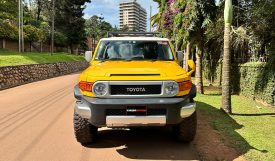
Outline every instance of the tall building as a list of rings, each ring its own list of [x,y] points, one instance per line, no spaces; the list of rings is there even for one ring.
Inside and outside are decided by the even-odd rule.
[[[120,12],[119,16],[120,20],[120,28],[121,30],[124,26],[128,26],[129,30],[136,31],[146,32],[147,20],[147,13],[145,9],[139,4],[135,1],[137,0],[121,0],[119,6]]]

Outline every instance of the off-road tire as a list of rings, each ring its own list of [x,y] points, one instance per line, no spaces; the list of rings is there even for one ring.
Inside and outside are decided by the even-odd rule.
[[[196,110],[192,115],[186,118],[184,118],[182,122],[174,127],[174,131],[178,141],[179,141],[183,142],[188,143],[194,140],[196,134],[197,122]]]
[[[89,123],[88,120],[83,118],[75,112],[74,113],[74,122],[73,120],[74,125],[74,129],[76,140],[82,144],[87,144],[95,142],[97,134],[97,127],[94,126]]]

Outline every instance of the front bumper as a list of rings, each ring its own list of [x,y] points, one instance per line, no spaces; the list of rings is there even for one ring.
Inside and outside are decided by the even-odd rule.
[[[113,99],[108,99],[87,97],[82,95],[77,86],[75,88],[75,98],[77,99],[75,107],[75,112],[79,114],[80,116],[89,120],[89,122],[95,126],[100,127],[106,126],[111,127],[120,127],[143,126],[159,126],[172,125],[180,123],[182,119],[188,117],[193,114],[196,108],[196,104],[190,101],[190,96],[186,96],[177,98],[151,98]],[[125,109],[130,105],[142,105],[146,106],[148,110],[152,110],[163,109],[166,111],[165,114],[153,115],[140,116],[114,115],[111,116],[107,115],[106,110]]]
[[[159,115],[157,116],[108,116],[106,117],[106,121],[107,127],[125,127],[142,126],[162,126],[166,125],[166,116],[164,115]]]

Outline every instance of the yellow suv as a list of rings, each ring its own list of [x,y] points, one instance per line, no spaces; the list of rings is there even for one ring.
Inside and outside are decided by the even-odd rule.
[[[187,61],[191,71],[185,71],[179,64],[183,59],[183,53],[179,52],[175,53],[168,39],[158,36],[158,33],[142,33],[132,32],[130,33],[113,33],[109,36],[100,40],[94,54],[90,52],[85,53],[86,60],[90,62],[90,66],[80,75],[79,84],[75,86],[74,93],[76,100],[74,116],[74,130],[77,141],[83,144],[94,142],[96,138],[98,128],[102,127],[119,128],[127,128],[145,126],[172,126],[179,141],[188,142],[193,140],[196,133],[196,105],[193,99],[196,95],[196,89],[191,80],[191,75],[194,71],[195,65],[193,61]]]

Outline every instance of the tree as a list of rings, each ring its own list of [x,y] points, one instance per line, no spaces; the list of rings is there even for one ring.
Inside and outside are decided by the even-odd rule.
[[[166,4],[165,0],[152,0],[157,3],[158,3],[159,7],[159,12],[154,15],[151,18],[150,16],[151,23],[152,21],[151,25],[153,25],[150,27],[156,27],[157,31],[160,31],[162,27],[162,18],[165,8]]]
[[[101,26],[100,24],[101,31],[101,35],[99,36],[104,37],[106,37],[108,31],[109,32],[113,30],[113,29],[112,25],[109,23],[105,21],[102,21]]]
[[[18,9],[18,2],[17,4],[16,0],[0,0],[0,20],[7,20],[7,19],[16,21],[17,17]]]
[[[37,16],[36,17],[37,21],[40,21],[41,14],[44,2],[43,4],[43,0],[36,0],[37,8]]]
[[[100,17],[95,15],[91,17],[85,22],[85,30],[87,38],[87,42],[88,42],[93,52],[95,49],[96,41],[97,41],[102,38],[107,36],[107,32],[113,31],[115,30],[110,23],[106,22],[103,17]]]
[[[0,39],[3,39],[3,48],[5,48],[5,39],[12,39],[16,40],[18,37],[17,38],[18,32],[18,28],[14,26],[8,21],[3,21],[5,22],[0,22]]]
[[[225,112],[230,113],[232,112],[231,107],[231,101],[230,82],[230,69],[231,65],[230,60],[230,30],[233,17],[233,13],[232,0],[225,0],[224,17],[224,45],[223,64],[222,84],[222,108]]]
[[[41,30],[31,25],[25,25],[24,28],[24,39],[30,43],[30,51],[32,51],[32,43],[35,42],[39,41],[40,35],[41,37],[41,32],[42,32]]]
[[[121,30],[119,31],[126,32],[130,31],[129,27],[126,25],[124,25],[123,28],[119,29]]]
[[[211,23],[216,13],[216,8],[214,0],[207,1],[201,0],[170,0],[168,1],[156,0],[159,4],[160,9],[159,13],[152,17],[151,20],[153,23],[160,24],[160,31],[162,31],[165,36],[171,38],[174,43],[175,41],[177,50],[186,50],[185,56],[186,60],[190,59],[191,50],[196,46],[196,56],[197,60],[196,67],[196,83],[197,89],[199,93],[203,93],[202,68],[202,61],[204,53],[204,46],[206,37],[204,36],[207,28]],[[188,67],[185,67],[187,71]]]
[[[101,38],[106,37],[108,31],[109,32],[113,30],[113,29],[111,24],[105,21],[103,17],[99,17],[95,15],[91,17],[85,22],[85,29],[86,35],[88,38],[92,38],[91,42],[89,42],[93,45],[91,47],[93,51],[95,50],[95,46],[96,42],[97,41]]]
[[[0,0],[0,39],[3,39],[3,48],[5,48],[5,39],[12,39],[16,40],[17,38],[18,33],[18,29],[16,25],[16,20],[18,9],[18,5],[15,0],[5,1],[7,0]]]
[[[206,1],[202,0],[184,0],[186,1],[180,0],[182,1],[171,1],[172,9],[172,13],[176,13],[174,17],[173,31],[173,35],[172,39],[176,42],[177,46],[181,46],[182,49],[186,48],[186,60],[190,58],[190,51],[193,45],[196,49],[196,69],[197,67],[196,74],[196,84],[198,93],[204,93],[203,87],[202,70],[202,61],[204,54],[204,49],[205,39],[206,39],[204,35],[207,28],[212,22],[213,19],[216,12],[215,0]],[[170,18],[165,18],[168,19]]]
[[[84,14],[83,11],[85,7],[85,3],[90,2],[90,0],[59,0],[61,1],[56,1],[56,29],[60,31],[66,35],[68,42],[69,47],[70,45],[71,53],[74,53],[74,48],[78,48],[79,44],[80,44],[85,41],[86,37],[85,36],[85,20],[83,17]]]

